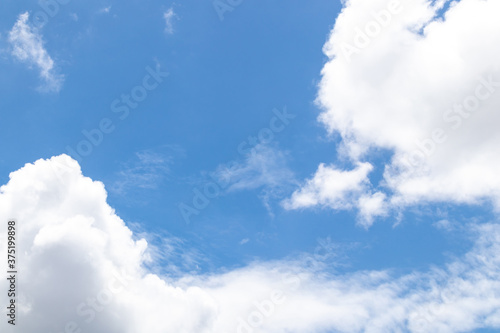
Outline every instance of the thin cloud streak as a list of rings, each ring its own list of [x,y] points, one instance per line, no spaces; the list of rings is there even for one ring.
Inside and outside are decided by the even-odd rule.
[[[56,73],[55,64],[53,60],[44,47],[44,41],[38,29],[34,27],[28,22],[29,18],[29,12],[22,13],[9,33],[8,39],[12,49],[11,54],[18,60],[31,66],[35,66],[38,68],[40,77],[45,83],[39,89],[45,92],[59,92],[64,81],[64,76]]]

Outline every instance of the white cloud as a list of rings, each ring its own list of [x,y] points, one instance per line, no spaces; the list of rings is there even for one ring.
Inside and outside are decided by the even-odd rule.
[[[222,181],[228,182],[228,191],[250,190],[263,187],[276,188],[281,187],[288,183],[293,182],[294,177],[292,172],[287,165],[287,157],[285,153],[276,148],[263,144],[259,144],[251,149],[249,153],[245,155],[243,161],[234,161],[225,165],[219,165],[215,173],[216,177]]]
[[[122,195],[126,194],[130,190],[135,190],[139,188],[144,189],[156,189],[168,177],[171,172],[171,167],[174,162],[175,157],[184,153],[180,147],[173,145],[166,145],[159,148],[142,150],[136,153],[134,159],[123,164],[122,168],[117,175],[117,179],[112,186],[112,191]]]
[[[156,232],[149,232],[145,230],[145,226],[139,223],[126,223],[135,235],[134,239],[145,239],[149,245],[144,253],[145,259],[144,264],[150,273],[161,274],[167,274],[171,278],[183,277],[186,273],[193,274],[200,271],[201,268],[211,264],[210,259],[205,253],[193,247],[183,239],[173,236],[164,230]]]
[[[20,15],[14,26],[9,33],[9,42],[12,48],[12,55],[20,61],[24,62],[31,66],[33,65],[37,67],[40,73],[40,77],[44,80],[45,84],[40,89],[44,91],[51,91],[58,92],[61,88],[64,78],[63,76],[56,73],[54,62],[44,47],[44,43],[42,37],[37,28],[33,27],[29,22],[29,14],[27,12]]]
[[[386,211],[385,194],[378,192],[370,195],[370,184],[368,176],[374,167],[369,163],[357,163],[356,168],[352,170],[343,170],[339,169],[334,166],[327,166],[321,164],[313,177],[307,181],[299,190],[295,191],[289,199],[283,201],[283,206],[287,209],[297,209],[313,207],[315,206],[326,207],[336,210],[348,210],[356,207],[360,209],[359,220],[360,224],[366,227],[371,225],[375,216],[385,215]]]
[[[343,139],[338,152],[355,163],[370,161],[373,149],[393,152],[392,159],[374,167],[385,173],[382,184],[373,184],[377,190],[386,194],[392,208],[428,202],[448,202],[473,204],[490,200],[500,209],[500,174],[496,171],[500,161],[500,137],[496,125],[500,119],[500,76],[498,64],[500,49],[500,22],[495,15],[500,9],[500,2],[493,0],[464,0],[452,3],[443,18],[436,15],[446,1],[408,0],[395,1],[377,0],[347,0],[323,50],[330,59],[323,68],[317,101],[322,110],[319,120],[325,125],[329,133],[339,133]]]
[[[307,181],[305,185],[299,190],[293,193],[292,198],[284,203],[285,207],[291,209],[304,208],[318,205],[325,206],[335,209],[342,209],[351,208],[354,198],[365,191],[368,180],[368,174],[373,168],[371,164],[367,163],[359,163],[355,169],[351,171],[346,171],[340,170],[334,167],[329,167],[321,164],[313,178]]]
[[[165,33],[169,34],[173,34],[174,32],[173,24],[173,20],[176,16],[176,15],[172,7],[165,12],[164,12],[163,16],[165,21]]]
[[[102,8],[97,12],[100,14],[109,14],[111,10],[112,6],[108,6],[103,8]]]
[[[219,165],[215,172],[215,178],[225,185],[226,191],[231,192],[249,190],[261,189],[261,198],[268,211],[272,214],[270,200],[283,196],[285,192],[289,191],[292,186],[296,184],[294,173],[290,170],[287,164],[288,158],[287,154],[274,146],[260,143],[253,147],[244,157],[242,161],[233,161],[227,164]]]
[[[401,276],[385,271],[362,271],[341,275],[330,275],[308,268],[299,261],[278,261],[254,264],[247,267],[220,274],[198,275],[185,274],[180,278],[158,276],[144,268],[148,244],[135,236],[107,203],[103,184],[82,176],[78,163],[63,155],[49,160],[40,160],[10,174],[10,182],[0,188],[0,221],[17,218],[19,266],[18,329],[24,333],[47,332],[61,332],[73,325],[83,330],[96,333],[121,332],[147,333],[254,332],[323,332],[327,331],[350,332],[468,332],[480,328],[500,328],[500,224],[470,226],[469,231],[477,239],[474,247],[462,258],[451,262],[447,266]],[[0,256],[6,257],[6,227],[0,230]],[[1,279],[0,290],[7,290],[7,279]],[[7,321],[1,320],[0,328],[6,332]],[[6,304],[6,293],[0,295],[1,304]],[[238,330],[239,324],[248,328]],[[5,271],[3,260],[0,268]]]
[[[368,227],[372,225],[374,217],[379,216],[384,216],[387,214],[387,210],[386,195],[380,192],[378,192],[368,195],[365,194],[359,197],[357,204],[359,210],[359,214],[361,225]]]

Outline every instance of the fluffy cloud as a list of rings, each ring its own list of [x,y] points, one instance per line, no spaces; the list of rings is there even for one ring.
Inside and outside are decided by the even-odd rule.
[[[400,276],[385,271],[363,271],[342,275],[330,275],[314,269],[310,263],[322,259],[318,254],[301,259],[259,263],[221,274],[193,275],[186,274],[179,278],[156,275],[144,268],[148,257],[147,243],[135,236],[107,203],[103,184],[83,176],[77,162],[63,155],[30,164],[11,174],[9,183],[0,188],[0,221],[17,218],[19,270],[18,324],[16,328],[24,333],[47,332],[141,333],[260,332],[388,332],[399,331],[422,332],[464,332],[483,327],[500,328],[500,224],[490,224],[469,227],[477,240],[475,246],[463,257],[442,268]],[[0,233],[0,256],[6,257],[6,231],[5,224]],[[1,279],[0,290],[7,290],[7,280]],[[3,319],[0,323],[2,331],[9,332]],[[6,304],[6,295],[1,293],[1,303]]]
[[[350,208],[353,201],[352,196],[364,191],[365,187],[368,182],[368,174],[372,169],[372,165],[368,163],[360,163],[357,168],[351,171],[345,171],[339,170],[333,167],[327,167],[323,164],[320,165],[314,177],[307,181],[306,185],[299,191],[294,192],[291,199],[285,203],[286,207],[293,209],[313,206],[317,205],[328,206],[334,209]]]
[[[58,92],[61,88],[64,79],[63,76],[56,73],[54,62],[44,47],[44,42],[37,28],[34,27],[28,22],[29,16],[28,12],[21,14],[9,33],[9,39],[12,49],[12,55],[19,60],[26,63],[31,66],[33,65],[37,67],[40,73],[40,77],[43,79],[45,84],[41,88],[41,90]]]
[[[457,2],[418,0],[351,0],[345,2],[345,7],[337,19],[324,50],[329,59],[322,72],[317,101],[322,110],[319,121],[324,124],[329,133],[339,133],[342,139],[339,149],[339,156],[356,164],[370,162],[373,150],[390,152],[390,159],[382,163],[374,163],[374,169],[384,173],[383,182],[372,186],[387,195],[390,206],[399,207],[428,202],[447,202],[473,204],[489,201],[500,207],[500,176],[497,170],[500,160],[500,136],[496,127],[500,119],[500,76],[498,64],[500,49],[500,22],[495,15],[500,9],[500,2],[493,0],[464,0]],[[299,192],[319,192],[334,185],[322,184],[312,190],[309,180]],[[321,177],[322,166],[313,179]],[[371,210],[378,213],[379,209],[365,209],[365,215]],[[301,205],[297,202],[290,209]]]
[[[379,192],[370,194],[368,174],[372,171],[373,167],[370,163],[358,163],[355,169],[346,171],[338,169],[333,166],[329,167],[321,164],[312,179],[307,180],[306,184],[299,190],[295,191],[290,198],[282,203],[286,209],[293,209],[306,208],[315,206],[328,207],[336,210],[351,209],[354,207],[358,207],[360,211],[360,223],[366,227],[372,224],[374,216],[385,214],[385,195]]]

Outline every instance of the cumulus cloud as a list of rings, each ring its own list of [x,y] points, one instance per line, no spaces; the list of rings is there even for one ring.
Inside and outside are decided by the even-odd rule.
[[[338,169],[334,166],[327,166],[321,164],[313,177],[305,182],[302,188],[294,192],[290,199],[283,201],[283,206],[287,209],[297,209],[317,206],[326,207],[336,210],[340,210],[351,209],[357,206],[360,210],[360,222],[365,226],[371,226],[374,216],[385,214],[385,195],[379,192],[372,194],[366,194],[370,192],[368,175],[372,171],[373,167],[370,163],[358,163],[355,169],[347,171]]]
[[[27,12],[20,15],[18,19],[10,31],[8,39],[12,49],[12,54],[16,59],[29,65],[37,67],[41,78],[45,83],[39,88],[44,91],[50,91],[57,92],[61,89],[64,78],[62,75],[56,73],[54,61],[50,56],[44,46],[43,38],[37,28],[33,26],[28,22],[29,18],[29,13]]]
[[[345,171],[339,170],[334,167],[328,167],[323,164],[321,164],[313,178],[307,181],[303,188],[293,193],[291,199],[285,202],[285,207],[294,209],[315,206],[317,205],[326,206],[336,209],[351,208],[353,201],[353,197],[363,192],[368,181],[367,175],[372,169],[372,165],[368,163],[360,163],[357,168],[351,171]]]
[[[387,215],[388,211],[386,199],[386,195],[381,192],[377,192],[370,194],[365,194],[361,195],[357,201],[357,205],[359,212],[360,224],[367,228],[367,227],[371,226],[375,217]]]
[[[343,138],[338,148],[339,157],[357,163],[372,162],[375,170],[383,174],[383,181],[371,185],[386,195],[390,207],[399,208],[421,203],[438,202],[478,204],[489,200],[500,209],[500,177],[496,167],[500,162],[500,137],[496,125],[500,119],[500,76],[498,64],[500,49],[500,24],[495,15],[500,9],[500,2],[493,0],[464,0],[456,2],[420,0],[351,0],[345,2],[345,6],[337,19],[324,50],[329,59],[323,69],[317,100],[322,111],[319,120],[330,133],[337,133]],[[371,161],[374,150],[390,152],[390,159],[378,164]],[[362,213],[378,212],[382,197],[380,193]],[[308,180],[299,192],[319,192],[330,185],[323,184],[313,190]],[[333,206],[343,206],[341,199],[338,204]],[[353,184],[355,192],[358,184]]]
[[[133,234],[123,221],[106,202],[106,193],[103,184],[83,176],[78,163],[66,155],[32,163],[11,174],[9,183],[0,188],[0,221],[7,221],[15,216],[18,226],[18,322],[16,328],[24,333],[69,331],[150,333],[251,332],[391,332],[398,331],[421,332],[465,332],[480,328],[500,328],[500,225],[494,223],[468,227],[476,239],[474,247],[464,256],[441,268],[401,275],[388,271],[361,271],[339,276],[316,270],[309,263],[321,259],[320,250],[304,259],[258,262],[243,268],[221,273],[198,275],[185,274],[180,277],[160,276],[146,269],[148,243]],[[6,257],[6,227],[0,231],[0,255]],[[7,290],[7,280],[1,279],[0,290]],[[0,324],[2,331],[8,331],[4,319]],[[0,296],[2,304],[6,304],[6,294]]]

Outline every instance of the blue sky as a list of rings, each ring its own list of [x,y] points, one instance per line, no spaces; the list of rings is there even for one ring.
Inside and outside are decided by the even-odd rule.
[[[193,189],[211,181],[204,176],[222,164],[245,159],[238,151],[238,145],[268,126],[275,109],[287,111],[297,117],[273,139],[274,148],[288,152],[286,163],[298,181],[313,173],[320,162],[329,162],[335,160],[335,143],[315,121],[319,111],[313,102],[325,57],[321,50],[340,4],[326,1],[314,4],[243,3],[232,12],[226,12],[221,22],[211,2],[199,4],[130,3],[126,5],[91,3],[82,8],[71,2],[61,7],[57,13],[43,28],[47,50],[54,55],[65,81],[59,93],[41,94],[35,89],[39,83],[37,72],[12,59],[5,59],[2,64],[4,75],[2,107],[8,127],[2,133],[2,141],[11,143],[4,155],[10,158],[1,165],[5,183],[8,173],[27,162],[68,152],[66,146],[76,149],[78,143],[86,137],[80,132],[97,128],[102,118],[110,118],[116,128],[81,162],[83,173],[111,188],[130,165],[141,163],[136,154],[146,150],[170,160],[165,170],[151,170],[162,174],[153,188],[142,189],[140,184],[133,184],[123,193],[110,191],[110,203],[125,220],[142,223],[147,230],[166,231],[195,243],[211,244],[202,248],[220,265],[242,265],[255,258],[276,259],[294,252],[314,249],[317,239],[326,235],[339,242],[358,242],[373,249],[361,251],[360,267],[367,265],[384,268],[389,264],[387,256],[393,249],[385,249],[374,264],[371,252],[381,250],[376,239],[394,231],[390,220],[370,235],[352,224],[353,216],[323,211],[287,213],[279,205],[279,198],[273,198],[270,203],[274,216],[270,215],[259,198],[263,188],[218,196],[187,225],[177,206],[183,202],[192,206]],[[142,82],[147,66],[154,68],[158,65],[170,75],[123,121],[111,109],[111,102]],[[6,3],[2,20],[5,31],[13,25],[19,13],[27,10],[35,13],[42,7]],[[410,236],[403,244],[408,247],[402,259],[423,263],[436,260],[436,253],[421,259],[410,250],[420,242]],[[165,23],[160,11],[174,8],[173,34],[164,33]],[[432,231],[431,246],[441,247],[444,236]],[[250,239],[244,246],[238,246],[242,239]],[[72,20],[72,14],[78,15],[78,21]],[[109,12],[101,12],[110,6]]]
[[[8,184],[10,173],[38,160],[66,154],[77,160],[84,176],[103,183],[107,192],[107,202],[134,233],[133,239],[147,238],[154,261],[141,265],[166,279],[195,279],[277,262],[299,262],[328,243],[320,268],[322,274],[338,276],[388,271],[395,280],[443,269],[470,256],[482,238],[472,231],[496,224],[499,198],[495,168],[497,136],[493,127],[499,102],[494,79],[497,53],[484,40],[484,31],[499,39],[498,25],[482,14],[499,8],[493,1],[462,0],[457,2],[420,0],[415,2],[353,1],[343,4],[337,1],[293,2],[263,1],[170,2],[148,1],[64,3],[8,0],[0,3],[0,108],[2,117],[0,170],[1,184]],[[497,314],[487,320],[459,323],[442,332],[488,332],[480,329],[500,326]],[[357,330],[305,322],[312,332]],[[485,23],[470,31],[467,11],[475,10]],[[451,110],[459,102],[468,113]],[[418,332],[411,322],[403,331]],[[370,31],[369,24],[377,24],[381,30]],[[484,117],[473,117],[480,109]]]
[[[193,241],[217,239],[214,248],[207,248],[221,265],[244,263],[255,256],[274,258],[313,247],[319,235],[334,233],[333,222],[337,218],[330,213],[314,217],[320,230],[309,231],[306,239],[296,240],[298,235],[304,236],[301,225],[308,224],[311,218],[300,214],[285,214],[273,199],[274,219],[270,216],[258,197],[262,188],[217,197],[188,226],[176,206],[182,202],[191,203],[195,186],[204,186],[206,173],[212,172],[221,164],[244,159],[238,151],[239,144],[269,125],[274,109],[284,110],[296,116],[284,130],[276,135],[274,142],[278,150],[290,151],[289,159],[297,177],[309,175],[326,153],[334,157],[335,146],[322,137],[325,133],[315,122],[318,111],[313,102],[320,71],[325,59],[321,50],[340,4],[327,1],[313,5],[304,3],[285,7],[280,3],[258,4],[243,3],[221,21],[211,3],[200,4],[130,3],[125,6],[97,3],[80,8],[74,2],[61,6],[58,13],[43,28],[47,50],[58,60],[58,70],[65,75],[64,85],[58,94],[41,94],[36,91],[38,72],[12,59],[5,59],[2,64],[4,73],[12,73],[2,86],[6,97],[2,101],[6,119],[12,126],[2,132],[4,142],[14,135],[25,140],[15,140],[5,153],[10,159],[1,165],[5,182],[8,173],[30,161],[67,152],[66,146],[74,147],[85,138],[81,131],[95,129],[102,118],[111,118],[117,128],[81,162],[83,173],[112,187],[128,164],[140,163],[136,153],[149,150],[171,161],[156,188],[141,190],[139,184],[133,184],[127,193],[110,193],[110,202],[124,219],[142,223],[150,230],[165,230]],[[158,63],[169,76],[122,122],[110,107],[112,101],[142,82],[147,66],[154,68]],[[4,31],[13,25],[19,13],[27,10],[35,12],[41,8],[35,3],[31,6],[4,2]],[[173,34],[165,34],[162,11],[174,7]],[[245,237],[251,240],[245,247],[237,245]],[[257,240],[260,233],[273,239]],[[100,13],[101,9],[111,6],[109,13]],[[20,103],[19,96],[30,96]],[[78,22],[71,18],[77,12]],[[359,233],[354,227],[349,233]],[[228,257],[226,253],[237,251]]]

